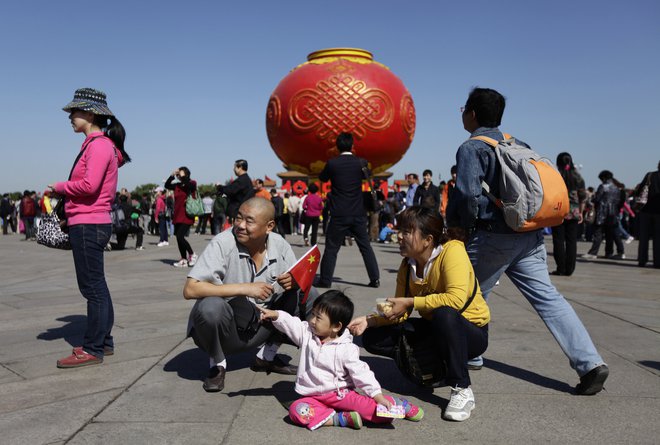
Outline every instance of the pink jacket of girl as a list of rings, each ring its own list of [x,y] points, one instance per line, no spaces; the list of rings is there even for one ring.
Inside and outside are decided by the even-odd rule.
[[[114,146],[113,142],[101,132],[89,133],[80,150],[93,138],[97,137],[87,147],[74,168],[70,181],[56,182],[54,188],[57,193],[66,196],[65,209],[68,226],[80,224],[111,224],[110,209],[115,197],[118,179],[118,169],[123,163],[122,155]]]
[[[352,342],[353,338],[347,328],[340,337],[324,343],[313,333],[307,322],[303,322],[287,313],[279,310],[278,319],[273,321],[273,325],[280,331],[286,334],[300,349],[300,358],[295,387],[297,393],[304,396],[325,394],[335,390],[341,398],[342,390],[359,388],[372,398],[378,394],[382,393],[381,388],[373,373],[365,362],[361,360],[359,347]]]

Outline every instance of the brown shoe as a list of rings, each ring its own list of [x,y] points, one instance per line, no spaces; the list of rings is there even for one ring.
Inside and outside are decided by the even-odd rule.
[[[297,366],[285,364],[278,356],[272,361],[267,361],[256,357],[255,362],[250,369],[255,372],[266,372],[267,374],[274,373],[286,375],[297,375]]]
[[[224,388],[224,383],[226,371],[225,368],[221,367],[214,366],[210,368],[208,377],[204,380],[203,389],[207,392],[221,392]]]

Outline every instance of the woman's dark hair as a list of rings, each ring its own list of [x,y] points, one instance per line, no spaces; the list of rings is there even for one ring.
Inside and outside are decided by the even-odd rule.
[[[312,309],[316,309],[317,313],[322,313],[327,315],[331,324],[336,324],[341,323],[342,327],[338,334],[339,336],[342,335],[346,327],[350,322],[354,313],[354,304],[343,292],[336,290],[331,290],[322,294],[314,301]]]
[[[121,152],[124,164],[132,160],[124,148],[124,142],[126,137],[126,133],[124,127],[117,118],[113,116],[95,115],[93,123],[102,129],[106,137],[108,137],[114,144],[117,149]]]
[[[604,170],[600,172],[598,176],[599,179],[604,182],[608,180],[613,179],[613,174],[611,171],[607,170]]]
[[[183,166],[178,169],[184,171],[187,178],[190,179],[190,171],[187,167]]]
[[[498,92],[492,89],[475,87],[471,92],[465,104],[465,111],[474,111],[476,119],[480,126],[485,127],[498,127],[501,123],[502,118],[506,103],[506,99]]]
[[[318,192],[319,188],[318,187],[315,183],[310,183],[308,187],[310,193],[314,194]]]
[[[435,247],[448,241],[451,237],[444,233],[444,224],[443,219],[438,212],[421,206],[413,206],[406,209],[397,216],[397,229],[413,231],[418,228],[424,237],[431,235],[433,238],[433,245]]]
[[[581,177],[577,171],[573,163],[572,158],[570,154],[566,152],[562,152],[557,156],[556,163],[558,169],[569,191],[578,189],[581,181]]]

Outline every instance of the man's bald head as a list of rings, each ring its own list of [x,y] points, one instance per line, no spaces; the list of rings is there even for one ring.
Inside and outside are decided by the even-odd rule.
[[[262,222],[267,222],[275,219],[275,210],[274,206],[272,202],[260,197],[254,197],[247,200],[240,206],[241,208],[245,207],[254,210]]]

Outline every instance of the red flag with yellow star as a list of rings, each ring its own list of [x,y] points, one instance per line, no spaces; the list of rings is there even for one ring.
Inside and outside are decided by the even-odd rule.
[[[318,246],[314,245],[311,249],[296,262],[288,271],[293,277],[300,288],[304,292],[304,296],[301,302],[303,304],[307,301],[308,295],[313,283],[320,261],[320,252]]]

